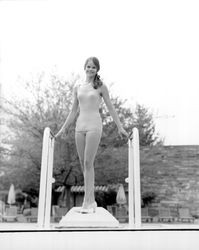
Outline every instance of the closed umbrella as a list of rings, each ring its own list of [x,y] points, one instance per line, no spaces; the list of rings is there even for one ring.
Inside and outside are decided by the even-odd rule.
[[[11,205],[16,203],[14,202],[16,201],[15,198],[15,189],[13,184],[11,184],[8,195],[7,203]]]
[[[4,202],[0,200],[0,216],[4,214],[5,208],[5,203]]]
[[[119,187],[116,198],[116,200],[119,205],[126,204],[126,198],[124,189],[123,184],[120,184]]]

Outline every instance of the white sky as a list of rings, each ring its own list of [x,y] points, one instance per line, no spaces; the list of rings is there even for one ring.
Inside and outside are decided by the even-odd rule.
[[[129,103],[132,107],[137,103],[143,104],[152,110],[157,117],[155,120],[157,129],[162,137],[165,137],[165,144],[173,145],[184,144],[199,144],[199,101],[197,88],[199,81],[199,2],[191,0],[144,1],[122,0],[51,0],[25,0],[5,0],[0,2],[0,73],[4,96],[14,93],[21,96],[20,85],[20,78],[26,80],[42,71],[50,73],[55,71],[60,74],[67,77],[73,72],[83,74],[83,65],[86,58],[93,55],[99,58],[101,65],[100,76],[109,84],[113,81],[114,85],[111,91],[122,98],[127,98]]]

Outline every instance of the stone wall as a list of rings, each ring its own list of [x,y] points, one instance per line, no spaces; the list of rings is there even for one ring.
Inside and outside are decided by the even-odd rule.
[[[174,203],[180,202],[183,207],[189,207],[192,212],[199,214],[197,210],[199,207],[199,146],[158,146],[154,147],[144,147],[140,148],[141,174],[141,185],[142,193],[149,191],[156,193],[156,199],[154,202],[159,204],[166,201],[171,201]],[[110,148],[102,158],[102,160],[96,162],[95,168],[96,172],[96,185],[105,185],[123,183],[126,189],[128,189],[125,179],[128,175],[128,146],[116,148]]]
[[[199,146],[165,146],[163,147],[148,147],[142,148],[140,153],[141,165],[141,184],[142,192],[150,191],[154,192],[157,196],[155,202],[160,203],[160,202],[169,201],[178,202],[183,206],[189,207],[192,212],[198,214],[199,202]]]

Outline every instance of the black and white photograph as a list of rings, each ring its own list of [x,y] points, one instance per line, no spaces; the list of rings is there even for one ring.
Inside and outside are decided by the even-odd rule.
[[[195,0],[139,0],[0,0],[0,244],[3,250],[19,249],[78,250],[90,249],[117,250],[137,249],[142,250],[178,250],[197,249],[199,230],[199,106],[198,90],[199,78],[199,2]]]

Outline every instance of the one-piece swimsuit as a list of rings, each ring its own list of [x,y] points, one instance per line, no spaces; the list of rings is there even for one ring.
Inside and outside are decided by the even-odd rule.
[[[99,112],[99,109],[101,101],[101,97],[98,90],[93,88],[93,87],[90,83],[88,84],[78,84],[77,87],[77,96],[79,103],[80,112],[76,123],[76,132],[86,132],[91,131],[102,132],[102,121],[101,116]]]

